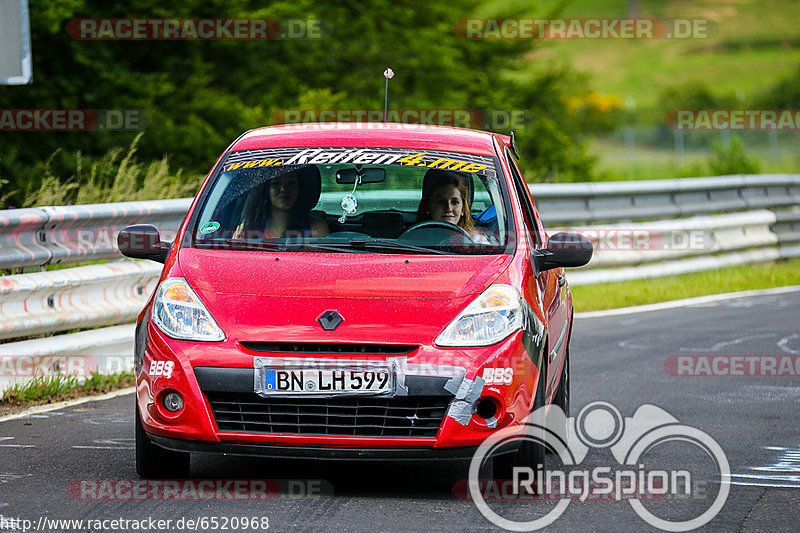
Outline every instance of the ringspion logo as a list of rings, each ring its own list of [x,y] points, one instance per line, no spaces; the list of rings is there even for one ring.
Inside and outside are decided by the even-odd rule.
[[[543,407],[531,413],[521,441],[551,449],[560,463],[558,468],[548,468],[548,464],[513,466],[511,480],[481,480],[479,474],[483,465],[495,453],[519,438],[518,434],[494,434],[480,445],[469,466],[468,494],[483,516],[496,526],[513,531],[531,531],[541,529],[553,523],[565,512],[572,501],[602,500],[628,503],[640,518],[650,525],[668,531],[688,531],[705,525],[719,513],[727,500],[730,488],[730,467],[725,453],[712,437],[699,429],[683,424],[663,409],[647,404],[640,406],[631,417],[623,417],[619,410],[609,403],[598,401],[585,406],[576,417],[569,417],[557,406]],[[679,463],[671,467],[663,462],[662,454],[656,453],[656,467],[648,466],[649,453],[660,446],[669,447],[680,443]],[[584,461],[594,449],[608,449],[616,463],[602,466],[583,465]],[[524,507],[524,512],[515,512],[509,518],[510,507],[492,508],[489,501],[512,501],[525,503],[532,500],[540,501],[540,505]],[[686,497],[711,501],[703,509],[684,510]],[[693,454],[701,458],[697,465],[686,459]],[[712,473],[711,483],[704,483],[709,475],[706,470],[711,462]],[[458,497],[464,484],[457,484],[453,490]],[[697,488],[702,490],[701,494],[691,494]],[[551,507],[545,502],[557,502]],[[658,515],[666,510],[668,516]]]

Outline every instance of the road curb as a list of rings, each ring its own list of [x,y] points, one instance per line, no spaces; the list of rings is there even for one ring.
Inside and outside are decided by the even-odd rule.
[[[94,401],[101,401],[129,394],[134,393],[136,389],[135,387],[129,387],[104,394],[87,396],[70,400],[49,404],[34,406],[26,409],[18,413],[0,416],[0,422],[22,418],[30,415],[43,413],[57,410]]]
[[[613,309],[585,312],[578,312],[574,313],[574,318],[594,318],[615,316],[645,312],[672,309],[721,301],[732,299],[754,296],[763,296],[781,294],[792,292],[800,291],[800,285],[792,286],[727,293],[703,296],[644,305]]]

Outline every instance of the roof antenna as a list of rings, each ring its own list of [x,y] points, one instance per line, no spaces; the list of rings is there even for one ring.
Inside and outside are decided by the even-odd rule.
[[[389,79],[393,78],[394,74],[393,70],[391,68],[387,68],[383,73],[386,80],[385,89],[385,95],[384,118],[384,123],[388,122],[387,121],[388,107],[388,93]]]

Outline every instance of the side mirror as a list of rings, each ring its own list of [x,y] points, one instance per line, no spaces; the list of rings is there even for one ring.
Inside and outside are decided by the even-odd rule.
[[[592,243],[582,235],[575,233],[565,233],[561,232],[549,237],[547,249],[534,250],[533,257],[536,267],[539,272],[561,267],[577,267],[585,265],[590,261],[593,251]]]
[[[128,257],[139,259],[147,259],[162,263],[164,263],[171,247],[171,243],[161,242],[159,231],[155,226],[147,224],[129,225],[121,231],[117,238],[118,247],[121,253]]]

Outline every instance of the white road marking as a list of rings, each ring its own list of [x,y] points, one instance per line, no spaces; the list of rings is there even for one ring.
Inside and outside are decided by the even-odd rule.
[[[620,341],[617,343],[619,347],[624,348],[636,349],[641,350],[648,350],[652,349],[652,345],[641,345],[635,343],[636,339],[628,339],[626,340]]]
[[[790,286],[767,289],[755,290],[704,296],[645,305],[598,311],[584,312],[579,312],[574,314],[575,318],[593,318],[614,316],[645,312],[671,309],[719,302],[732,299],[756,296],[776,295],[800,291],[800,286]]]
[[[780,349],[788,353],[796,355],[800,354],[800,350],[794,350],[788,346],[789,342],[795,339],[800,339],[800,334],[794,334],[790,336],[782,339],[776,343]]]
[[[135,387],[131,387],[122,389],[105,394],[92,396],[88,396],[71,400],[51,404],[32,407],[19,413],[2,416],[0,416],[0,422],[4,422],[21,418],[29,417],[34,414],[43,413],[62,409],[85,403],[110,399],[120,396],[135,393]]]
[[[98,439],[91,441],[96,445],[77,445],[71,447],[75,449],[135,449],[134,443],[136,439],[132,438],[111,438],[109,439]]]
[[[772,483],[750,482],[745,482],[729,481],[728,484],[731,485],[749,486],[756,487],[782,488],[798,488],[798,484],[786,484]]]
[[[116,446],[118,447],[108,446],[83,446],[77,445],[71,447],[74,449],[97,449],[120,450],[129,450],[136,449],[133,447],[122,447]]]
[[[0,483],[7,483],[11,481],[14,481],[18,479],[23,479],[23,478],[32,476],[34,474],[28,474],[22,475],[10,473],[0,473]]]
[[[731,478],[737,478],[736,482],[731,480],[730,484],[787,488],[800,488],[800,449],[796,448],[776,447],[764,447],[764,449],[782,452],[773,464],[765,466],[749,467],[749,471],[758,472],[751,474],[731,474]]]
[[[725,341],[716,343],[709,348],[697,348],[689,347],[687,348],[681,347],[680,350],[687,351],[702,351],[704,352],[717,351],[721,348],[738,344],[750,340],[773,337],[778,335],[774,333],[767,334],[762,334],[743,337],[728,341]]]
[[[9,444],[0,444],[0,447],[9,448],[35,448],[35,446],[33,445],[10,444]],[[4,441],[15,440],[16,437],[10,436],[6,437],[0,437],[0,441]]]
[[[127,424],[130,422],[130,418],[117,417],[110,416],[108,417],[97,417],[84,419],[82,422],[95,425],[118,424]]]

